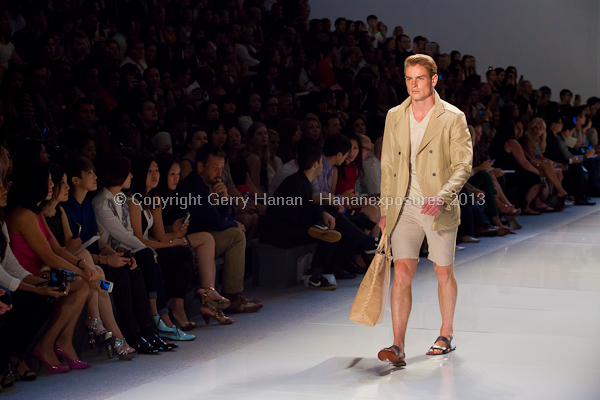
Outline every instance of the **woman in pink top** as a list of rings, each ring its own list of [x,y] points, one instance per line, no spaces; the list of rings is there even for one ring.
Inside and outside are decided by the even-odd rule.
[[[82,369],[88,367],[87,363],[80,361],[72,345],[73,334],[75,326],[89,293],[90,286],[97,287],[98,273],[94,265],[71,254],[61,247],[50,231],[42,214],[40,204],[45,200],[52,199],[53,187],[48,167],[42,163],[34,163],[27,166],[27,171],[16,171],[22,175],[15,180],[15,186],[9,197],[12,204],[19,204],[10,213],[6,219],[14,255],[24,268],[36,275],[43,265],[61,269],[74,271],[78,276],[67,288],[68,294],[58,301],[44,335],[31,354],[45,365],[49,373],[62,373],[74,369]],[[67,361],[70,367],[62,365],[57,356]]]

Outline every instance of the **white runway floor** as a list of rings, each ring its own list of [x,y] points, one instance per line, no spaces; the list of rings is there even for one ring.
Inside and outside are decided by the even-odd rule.
[[[350,305],[336,312],[174,375],[117,395],[117,399],[154,398],[160,393],[175,395],[182,399],[396,399],[600,399],[600,353],[596,347],[600,333],[600,214],[596,213],[589,217],[502,248],[457,267],[456,274],[460,289],[455,322],[455,342],[457,351],[447,356],[429,357],[424,355],[437,336],[440,322],[436,293],[437,285],[434,273],[423,276],[413,285],[414,303],[407,336],[407,368],[395,369],[377,360],[377,350],[392,343],[391,320],[389,306],[383,325],[373,328],[360,327],[348,320]]]
[[[459,285],[459,296],[455,321],[455,352],[447,356],[428,357],[424,354],[438,335],[440,320],[437,299],[437,284],[431,263],[422,259],[413,287],[413,308],[407,335],[407,368],[396,369],[376,359],[378,350],[393,343],[389,305],[382,325],[373,328],[361,327],[348,320],[348,314],[359,280],[343,282],[335,293],[308,292],[298,288],[273,297],[259,314],[239,316],[231,327],[198,328],[195,332],[199,337],[194,344],[183,344],[178,355],[161,355],[166,362],[174,362],[177,356],[189,358],[187,364],[165,371],[159,362],[149,364],[150,356],[140,356],[129,365],[138,362],[137,373],[141,377],[124,387],[122,381],[128,377],[126,363],[109,361],[124,375],[112,375],[118,389],[105,382],[106,392],[116,399],[225,399],[295,400],[319,399],[529,399],[592,400],[600,397],[600,207],[575,207],[561,214],[522,218],[524,229],[509,237],[484,239],[480,244],[468,245],[465,252],[457,253],[456,274]],[[224,346],[211,359],[195,360],[189,353],[205,354],[212,348],[211,337],[243,334],[245,329],[263,332],[260,337]],[[65,375],[91,380],[89,373],[76,371]],[[160,370],[154,378],[144,375],[139,368]],[[29,399],[26,383],[19,383],[19,394]],[[111,369],[106,360],[93,368],[99,370]],[[56,381],[55,377],[41,376],[46,385]],[[102,398],[102,392],[94,391],[89,397]],[[63,387],[69,397],[74,393]]]

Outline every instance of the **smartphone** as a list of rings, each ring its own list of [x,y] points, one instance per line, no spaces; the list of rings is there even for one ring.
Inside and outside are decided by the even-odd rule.
[[[183,224],[187,223],[189,220],[191,216],[190,212],[187,212],[185,217],[183,221]]]
[[[483,110],[480,110],[479,113],[481,115],[483,115]]]
[[[493,163],[497,160],[493,159],[488,162]]]
[[[75,238],[79,238],[80,236],[82,226],[78,223],[76,223],[75,226],[73,233],[73,237]]]
[[[101,289],[107,291],[105,292],[111,293],[113,289],[114,284],[112,282],[101,280],[99,280],[99,285]]]
[[[438,74],[438,79],[440,82],[443,78],[443,74]]]
[[[589,146],[588,150],[593,150],[593,146]]]
[[[575,123],[576,125],[577,121],[576,123],[577,119],[576,117],[573,117],[573,123]]]
[[[40,134],[42,139],[46,139],[48,134],[48,128],[46,127]]]

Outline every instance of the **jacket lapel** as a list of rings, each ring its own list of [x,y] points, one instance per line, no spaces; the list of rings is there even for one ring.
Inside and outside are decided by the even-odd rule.
[[[443,124],[439,121],[439,117],[445,112],[441,99],[435,90],[435,103],[433,113],[431,116],[422,140],[418,150],[417,155],[438,135],[442,132],[443,128]]]

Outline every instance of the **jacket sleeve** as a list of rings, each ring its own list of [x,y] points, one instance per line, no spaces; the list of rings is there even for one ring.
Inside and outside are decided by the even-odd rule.
[[[388,112],[386,119],[383,139],[381,159],[381,185],[380,206],[381,216],[386,216],[387,214],[389,202],[385,200],[391,196],[392,196],[391,189],[393,174],[393,160],[394,156],[393,147],[393,137],[394,119],[392,113]]]
[[[450,152],[452,173],[449,179],[436,195],[441,197],[446,205],[450,205],[453,199],[459,194],[465,183],[469,179],[472,169],[473,150],[471,138],[465,115],[462,113],[455,117],[450,132]]]

